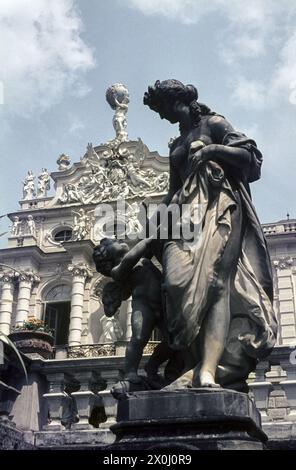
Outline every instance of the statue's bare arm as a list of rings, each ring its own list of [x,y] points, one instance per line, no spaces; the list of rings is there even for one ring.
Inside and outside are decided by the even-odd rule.
[[[228,121],[222,117],[218,116],[213,116],[208,122],[209,129],[214,143],[204,147],[194,155],[193,160],[197,163],[201,161],[214,160],[223,164],[224,163],[239,168],[243,168],[249,165],[251,156],[249,151],[247,149],[239,147],[233,147],[222,144],[224,137],[229,133],[234,132],[234,129]]]

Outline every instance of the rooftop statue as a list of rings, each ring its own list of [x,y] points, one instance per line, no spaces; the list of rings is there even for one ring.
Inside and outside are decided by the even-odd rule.
[[[162,266],[162,276],[164,323],[168,347],[178,355],[175,370],[176,385],[200,387],[222,387],[247,391],[246,379],[257,363],[271,352],[276,340],[277,324],[272,305],[273,297],[273,286],[271,265],[264,236],[250,196],[250,183],[260,179],[262,156],[253,139],[235,130],[227,120],[198,101],[198,90],[192,85],[185,85],[177,80],[166,80],[149,87],[144,96],[144,104],[172,124],[179,123],[180,134],[170,146],[170,188],[163,201],[170,208],[174,203],[183,208],[185,204],[200,208],[201,232],[197,240],[192,240],[189,250],[187,240],[170,236],[165,240],[151,238],[142,240],[123,256],[111,272],[114,281],[124,284],[134,272],[134,268],[141,259],[155,255]],[[180,353],[184,364],[180,370]],[[144,316],[143,306],[138,309]]]
[[[47,191],[51,190],[50,189],[50,176],[48,171],[46,168],[42,168],[40,175],[38,175],[38,181],[37,196],[40,197],[47,197]]]
[[[120,143],[128,140],[128,134],[126,130],[127,124],[126,115],[128,111],[129,97],[129,93],[127,88],[123,84],[117,83],[109,87],[106,92],[106,100],[110,106],[115,112],[113,119],[113,126],[116,133],[116,138],[108,142],[113,146],[117,147]]]
[[[71,161],[69,156],[65,154],[62,154],[58,156],[57,162],[59,171],[67,170],[71,165]]]
[[[33,199],[36,195],[35,186],[35,182],[34,184],[35,177],[33,174],[32,170],[29,170],[28,173],[23,182],[23,200],[28,200]]]

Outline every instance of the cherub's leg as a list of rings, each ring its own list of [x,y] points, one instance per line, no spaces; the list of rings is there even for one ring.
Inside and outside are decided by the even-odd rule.
[[[157,345],[147,363],[145,367],[145,370],[148,376],[156,376],[158,372],[159,367],[166,361],[174,356],[174,350],[173,352],[163,340],[162,342],[161,342]]]
[[[126,349],[125,368],[125,374],[126,378],[136,379],[139,364],[142,357],[144,347],[145,347],[149,340],[154,327],[155,327],[155,320],[154,315],[149,306],[139,299],[133,299],[133,309],[131,321],[132,327],[132,337]]]

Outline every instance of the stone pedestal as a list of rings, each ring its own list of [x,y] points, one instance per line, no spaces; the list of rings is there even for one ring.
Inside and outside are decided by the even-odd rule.
[[[117,423],[110,428],[116,436],[116,441],[111,448],[115,450],[151,450],[156,449],[205,450],[263,450],[267,437],[261,428],[261,421],[260,414],[251,399],[246,394],[224,389],[210,389],[202,388],[171,391],[150,391],[130,393],[120,400],[118,406]]]

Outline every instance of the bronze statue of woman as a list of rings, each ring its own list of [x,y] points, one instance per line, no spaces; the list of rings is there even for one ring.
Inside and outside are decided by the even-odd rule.
[[[276,320],[272,305],[273,291],[271,266],[264,236],[251,199],[249,185],[260,178],[262,156],[254,141],[236,131],[224,117],[213,112],[206,106],[198,102],[197,89],[192,85],[186,85],[172,79],[156,83],[144,94],[144,104],[172,123],[179,123],[180,135],[172,144],[170,150],[170,189],[163,202],[168,205],[173,201],[180,205],[187,204],[201,209],[201,222],[202,228],[199,240],[188,249],[184,239],[169,238],[158,242],[158,254],[161,246],[161,262],[163,269],[164,306],[169,345],[174,350],[182,352],[185,362],[184,372],[192,369],[193,386],[212,387],[220,386],[242,390],[246,389],[246,379],[259,360],[269,354],[275,343],[277,328]],[[142,256],[148,245],[157,246],[148,239],[138,243],[114,271],[114,277],[120,278]]]

